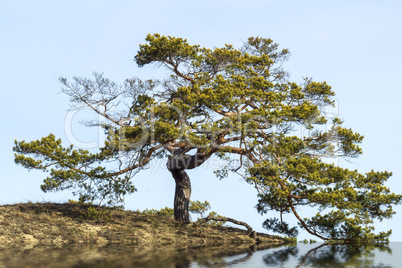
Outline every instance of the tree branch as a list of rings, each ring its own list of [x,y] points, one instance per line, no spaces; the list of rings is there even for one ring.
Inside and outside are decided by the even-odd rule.
[[[231,218],[220,216],[214,216],[210,215],[205,218],[198,219],[196,222],[194,222],[195,225],[205,223],[211,220],[216,221],[222,221],[227,222],[225,221],[231,222],[235,224],[240,225],[246,227],[249,234],[252,234],[253,230],[251,226],[244,222],[236,220]]]
[[[289,206],[291,209],[296,218],[298,219],[301,224],[307,232],[320,238],[326,241],[326,240],[330,240],[330,238],[327,238],[320,235],[318,233],[311,230],[304,221],[298,214],[295,209],[295,208],[291,199],[291,198],[290,194],[287,198],[288,200]]]

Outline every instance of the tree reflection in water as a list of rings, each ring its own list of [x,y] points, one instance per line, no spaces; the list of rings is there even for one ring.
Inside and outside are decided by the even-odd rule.
[[[298,255],[299,249],[295,246],[289,246],[289,247],[272,252],[274,253],[267,254],[263,257],[263,261],[269,266],[278,267],[282,264],[287,262],[288,261],[290,257],[294,257]]]
[[[238,264],[247,262],[253,255],[253,253],[257,251],[258,249],[256,245],[254,245],[248,249],[245,256],[239,257],[231,261],[227,261],[222,257],[211,259],[206,259],[202,261],[197,261],[197,263],[200,267],[217,268],[229,267],[233,265],[237,265]]]
[[[322,244],[312,249],[311,249],[306,253],[298,258],[298,263],[297,268],[302,267],[368,267],[372,268],[381,267],[383,268],[390,267],[382,264],[374,265],[374,250],[376,249],[382,252],[392,253],[391,249],[385,245],[365,245],[343,244],[339,245],[335,244]],[[293,245],[285,249],[277,250],[264,256],[263,259],[264,263],[268,266],[276,267],[280,267],[287,264],[288,260],[292,257],[296,257],[299,253],[299,249]]]
[[[254,246],[250,248],[224,247],[212,247],[186,249],[170,247],[148,248],[129,248],[114,246],[99,248],[89,248],[81,247],[66,249],[35,248],[27,250],[0,250],[0,267],[14,267],[37,268],[45,267],[60,268],[84,267],[91,268],[129,267],[174,268],[203,267],[207,268],[240,267],[260,267],[264,265],[271,267],[360,267],[380,268],[391,267],[381,264],[381,259],[389,264],[398,262],[390,259],[392,251],[387,245],[335,245],[323,244],[316,247],[305,245],[282,247],[277,249],[259,246]],[[391,244],[392,248],[397,252],[401,252],[399,245]],[[377,254],[382,251],[386,254]]]

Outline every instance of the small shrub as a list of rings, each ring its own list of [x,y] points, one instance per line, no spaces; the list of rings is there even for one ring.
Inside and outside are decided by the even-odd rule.
[[[164,208],[163,208],[158,211],[158,215],[169,216],[173,216],[174,214],[174,209],[172,208],[166,207]]]
[[[202,202],[197,200],[198,201],[190,201],[190,205],[189,208],[190,212],[200,214],[201,218],[204,218],[204,214],[207,210],[211,209],[210,205],[211,204],[207,201]]]
[[[94,203],[90,202],[85,202],[81,200],[77,201],[70,199],[68,199],[68,203],[70,204],[85,205],[91,205]]]
[[[81,216],[83,219],[94,220],[101,220],[110,221],[111,219],[111,211],[109,210],[102,209],[98,209],[94,207],[91,206],[86,209],[81,211]]]
[[[151,209],[146,209],[141,213],[146,214],[150,214],[162,216],[173,216],[174,214],[174,209],[172,208],[166,207],[164,208],[159,209],[161,210]]]

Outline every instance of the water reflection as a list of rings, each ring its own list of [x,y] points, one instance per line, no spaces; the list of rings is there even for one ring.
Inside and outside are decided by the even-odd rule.
[[[277,248],[263,248],[256,246],[249,248],[235,247],[223,248],[219,247],[209,248],[180,249],[172,247],[165,247],[131,248],[115,246],[109,246],[101,248],[79,247],[63,249],[35,248],[23,251],[13,250],[0,250],[0,268],[7,267],[53,267],[57,268],[72,267],[156,267],[188,268],[211,267],[215,268],[226,267],[370,267],[374,268],[381,267],[396,267],[400,265],[399,256],[402,256],[402,243],[391,243],[387,246],[383,245],[378,246],[366,245],[328,245],[324,244],[288,246]]]
[[[275,251],[272,253],[266,254],[263,258],[264,263],[268,266],[277,267],[278,267],[282,264],[288,262],[291,257],[297,256],[299,249],[295,246],[289,246],[289,247]]]
[[[115,245],[101,248],[81,247],[75,247],[63,249],[36,248],[24,250],[0,250],[0,268],[7,267],[50,267],[54,268],[81,267],[89,268],[102,267],[160,267],[174,268],[201,267],[226,267],[236,264],[243,263],[250,259],[258,248],[254,246],[250,248],[238,246],[228,247],[210,247],[183,249],[172,247],[145,247],[141,248],[135,247],[120,247]],[[234,256],[235,260],[229,262],[224,259],[229,256]]]
[[[393,266],[383,264],[380,259],[376,258],[375,252],[379,252],[392,254],[391,248],[387,245],[338,245],[322,244],[317,246],[298,256],[299,250],[297,247],[289,247],[285,249],[277,250],[265,255],[263,259],[267,266],[280,267],[285,264],[287,264],[292,257],[299,257],[293,261],[293,265],[297,263],[296,268],[301,267],[373,267],[371,268],[380,267],[391,267]]]

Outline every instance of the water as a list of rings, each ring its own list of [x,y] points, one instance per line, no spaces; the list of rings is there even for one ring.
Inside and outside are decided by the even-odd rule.
[[[370,246],[360,246],[360,247],[348,245],[334,246],[319,244],[308,245],[300,244],[293,246],[258,251],[252,254],[252,257],[242,263],[231,264],[226,267],[316,267],[368,267],[372,268],[387,267],[402,267],[402,243],[391,243],[387,246],[378,247]],[[204,267],[202,266],[189,266],[192,267]]]
[[[306,267],[368,267],[373,268],[402,267],[402,243],[391,243],[386,246],[377,247],[371,246],[332,246],[320,244],[289,246],[268,249],[246,248],[206,248],[182,249],[161,247],[153,248],[132,248],[112,246],[102,248],[78,247],[63,249],[36,248],[24,250],[0,250],[0,268],[17,267],[47,267],[51,268],[84,267],[92,268],[97,267],[165,267],[184,268],[225,267]]]

